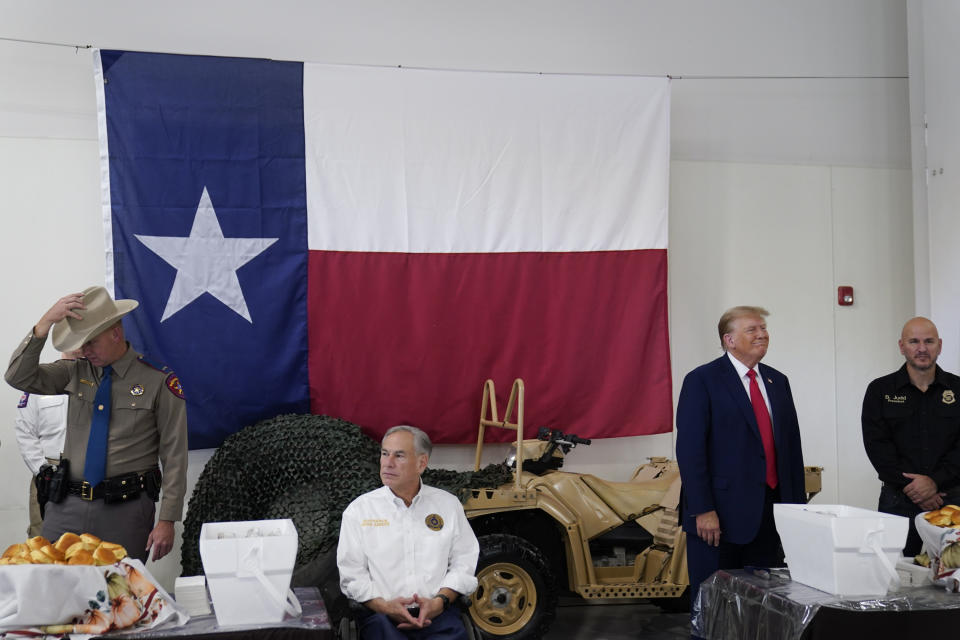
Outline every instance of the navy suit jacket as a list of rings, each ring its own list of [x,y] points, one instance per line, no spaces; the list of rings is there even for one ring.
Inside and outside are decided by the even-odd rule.
[[[696,515],[713,510],[718,512],[723,541],[746,545],[759,531],[765,498],[766,466],[764,450],[753,408],[735,367],[725,355],[693,370],[684,378],[677,410],[677,457],[682,478],[683,496],[682,517],[683,529],[696,536]],[[798,420],[787,376],[761,363],[756,367],[762,377],[771,407],[777,461],[780,502],[805,503],[804,473]]]

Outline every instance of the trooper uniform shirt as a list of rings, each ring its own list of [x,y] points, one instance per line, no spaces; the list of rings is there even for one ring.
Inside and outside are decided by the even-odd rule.
[[[47,459],[59,459],[64,443],[68,398],[64,395],[40,395],[24,393],[18,405],[15,423],[15,433],[21,455],[32,475],[36,475]]]
[[[159,509],[159,519],[173,521],[181,520],[185,496],[187,460],[188,455],[186,409],[178,378],[170,371],[149,363],[128,344],[126,352],[112,366],[111,407],[105,478],[155,469],[159,458],[163,468],[162,497]],[[51,394],[67,394],[69,398],[66,436],[63,453],[70,462],[71,482],[81,482],[96,392],[102,378],[102,369],[93,365],[86,359],[62,360],[47,364],[38,364],[45,340],[33,336],[32,329],[12,356],[5,378],[11,386],[30,393]]]
[[[344,594],[361,603],[378,597],[387,600],[411,596],[415,593],[422,598],[433,598],[443,586],[461,594],[471,594],[477,587],[475,573],[479,550],[478,542],[467,520],[460,502],[455,496],[443,490],[421,484],[420,490],[408,507],[386,485],[355,499],[343,512],[337,555],[341,589]]]
[[[865,449],[882,482],[894,488],[903,489],[911,480],[903,476],[903,472],[922,474],[930,477],[942,492],[960,487],[960,377],[945,371],[937,365],[934,381],[924,393],[911,383],[905,364],[897,371],[877,379],[870,383],[865,394],[862,412],[862,426]]]

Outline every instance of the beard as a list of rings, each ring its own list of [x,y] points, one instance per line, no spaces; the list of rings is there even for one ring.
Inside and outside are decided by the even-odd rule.
[[[934,368],[936,364],[936,358],[927,358],[926,360],[918,361],[915,357],[908,360],[911,367],[919,371],[926,371],[930,370]]]

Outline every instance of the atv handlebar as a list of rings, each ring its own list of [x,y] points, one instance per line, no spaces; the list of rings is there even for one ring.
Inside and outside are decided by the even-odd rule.
[[[573,434],[565,434],[559,430],[542,427],[538,431],[538,439],[543,440],[560,445],[566,445],[566,447],[581,445],[591,445],[592,440],[579,437]]]

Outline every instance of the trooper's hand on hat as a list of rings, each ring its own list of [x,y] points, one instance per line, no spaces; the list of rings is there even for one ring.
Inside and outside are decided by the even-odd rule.
[[[88,342],[117,323],[128,313],[137,307],[139,303],[135,300],[123,299],[114,301],[104,286],[91,286],[80,293],[63,297],[45,315],[42,321],[44,326],[39,326],[35,329],[39,338],[41,329],[51,330],[52,336],[52,344],[58,351],[70,351],[81,348]]]
[[[82,320],[82,316],[78,314],[76,310],[81,309],[86,309],[83,303],[84,293],[72,293],[61,298],[43,315],[34,328],[34,335],[39,338],[45,338],[48,334],[51,327],[56,323],[68,317]]]

